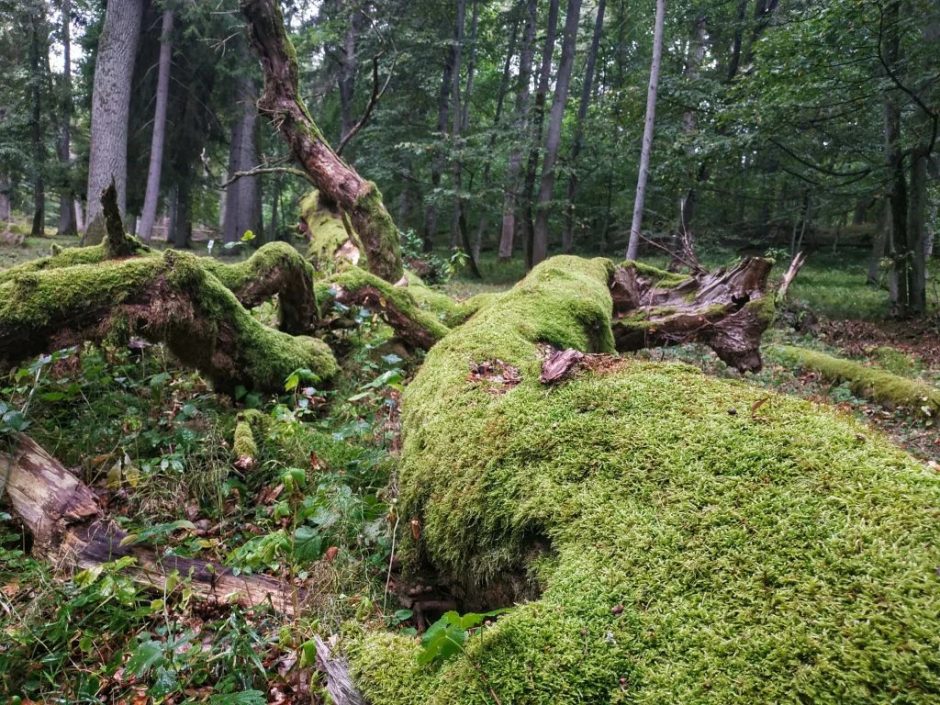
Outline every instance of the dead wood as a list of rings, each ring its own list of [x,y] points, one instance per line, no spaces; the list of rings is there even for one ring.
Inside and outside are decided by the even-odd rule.
[[[759,351],[761,336],[772,320],[774,300],[766,294],[767,282],[772,263],[769,259],[750,257],[730,269],[691,276],[684,281],[664,280],[657,271],[628,262],[615,269],[610,286],[614,307],[614,334],[617,350],[627,351],[697,342],[707,345],[728,365],[740,371],[758,371],[762,364]]]
[[[213,562],[166,555],[147,544],[129,545],[128,535],[102,512],[95,493],[29,437],[20,435],[12,452],[0,460],[7,473],[6,492],[13,509],[33,538],[32,554],[52,563],[60,570],[91,569],[126,556],[135,559],[127,571],[135,581],[162,592],[166,589],[171,574],[188,581],[195,594],[206,600],[250,606],[269,605],[279,612],[292,616],[305,597],[304,592],[267,576],[235,575],[231,569]]]

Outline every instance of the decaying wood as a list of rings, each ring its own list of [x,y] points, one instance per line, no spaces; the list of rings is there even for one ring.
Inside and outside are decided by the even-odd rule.
[[[287,35],[282,16],[276,0],[241,0],[241,8],[248,24],[249,36],[253,49],[260,59],[265,79],[264,92],[258,104],[259,109],[267,115],[288,144],[294,158],[308,174],[318,190],[340,206],[348,215],[365,248],[370,271],[389,282],[397,282],[403,274],[397,230],[374,183],[366,180],[340,158],[325,140],[299,95],[298,86],[299,71],[294,50]]]
[[[326,691],[330,694],[333,703],[337,705],[368,705],[366,701],[355,686],[350,675],[347,660],[333,654],[337,638],[334,634],[327,643],[318,636],[314,637],[317,654],[317,667],[325,676]]]
[[[118,197],[114,179],[112,177],[111,184],[101,193],[102,214],[104,219],[105,227],[104,245],[107,256],[114,259],[129,257],[139,254],[149,249],[136,239],[128,235],[125,231],[118,203]]]
[[[228,568],[212,562],[166,555],[146,545],[125,545],[128,536],[103,513],[93,491],[72,474],[29,437],[20,435],[11,454],[0,457],[0,468],[7,468],[6,491],[13,510],[33,537],[33,554],[51,562],[60,569],[90,569],[120,558],[131,557],[135,560],[127,572],[136,582],[164,591],[171,574],[187,581],[195,594],[207,600],[253,606],[268,604],[281,613],[292,615],[305,596],[303,592],[267,576],[236,575]]]
[[[306,367],[327,378],[336,370],[328,349],[321,341],[293,336],[267,327],[255,320],[208,270],[192,255],[168,251],[162,256],[135,258],[99,264],[23,272],[0,284],[0,368],[9,368],[33,356],[87,341],[100,342],[110,337],[136,335],[152,342],[163,342],[180,361],[203,372],[221,392],[231,393],[239,386],[267,391],[282,391],[284,378],[299,367]],[[295,316],[296,328],[305,326],[311,312],[306,309]],[[278,284],[278,278],[273,277],[270,282],[260,282],[259,289]]]
[[[352,289],[335,284],[330,288],[336,301],[348,306],[360,306],[379,312],[388,325],[395,331],[396,335],[413,348],[424,350],[430,349],[441,337],[440,332],[427,327],[396,305],[394,301],[385,296],[378,288],[367,285]]]
[[[779,304],[785,300],[790,286],[806,262],[806,254],[803,252],[798,252],[791,261],[789,266],[782,279],[776,293],[776,302]]]
[[[613,329],[617,350],[626,351],[696,342],[709,346],[728,365],[740,371],[758,371],[762,365],[759,350],[761,336],[772,320],[772,301],[757,303],[766,297],[767,280],[772,264],[769,259],[750,257],[730,269],[694,276],[676,286],[658,286],[653,278],[644,274],[630,261],[615,270],[611,285],[615,319]]]
[[[554,350],[553,348],[546,358],[543,363],[540,377],[540,381],[544,384],[551,384],[566,378],[571,370],[584,359],[585,354],[580,351],[568,348],[564,350]]]

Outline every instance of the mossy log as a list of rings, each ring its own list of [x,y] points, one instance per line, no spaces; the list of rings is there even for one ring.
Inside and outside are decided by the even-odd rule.
[[[94,492],[74,476],[29,437],[20,435],[12,452],[0,458],[6,480],[6,492],[14,513],[20,518],[33,539],[33,555],[48,561],[60,569],[95,569],[105,563],[127,557],[135,559],[128,570],[133,580],[164,592],[170,575],[176,574],[181,581],[186,581],[196,595],[208,600],[252,606],[268,604],[281,613],[292,615],[304,598],[304,594],[277,580],[264,576],[235,575],[230,569],[216,563],[173,556],[149,546],[135,543],[102,512]]]
[[[398,231],[382,200],[382,196],[375,184],[364,179],[338,156],[326,141],[300,97],[298,87],[299,70],[295,51],[287,34],[277,0],[241,0],[241,10],[247,21],[250,42],[261,63],[265,79],[264,92],[258,103],[259,109],[269,117],[288,144],[293,156],[322,194],[346,213],[364,248],[370,271],[388,282],[397,282],[403,275]]]
[[[859,362],[833,356],[822,352],[794,346],[775,345],[768,348],[769,355],[785,363],[818,373],[832,384],[847,383],[856,395],[893,407],[903,407],[918,415],[934,417],[940,414],[940,389],[926,382],[901,376],[879,368],[865,365]]]
[[[231,393],[240,386],[266,391],[282,391],[285,378],[298,367],[307,367],[324,380],[332,376],[337,368],[332,353],[322,341],[270,329],[256,320],[198,257],[189,254],[170,251],[160,255],[31,271],[18,271],[0,282],[0,367],[8,368],[35,355],[86,341],[99,342],[109,337],[120,338],[137,335],[154,342],[163,342],[180,361],[203,372],[221,392]]]
[[[541,705],[575,703],[882,703],[925,703],[940,698],[940,598],[936,570],[940,562],[940,478],[867,427],[826,409],[739,382],[707,377],[691,366],[616,358],[610,285],[616,269],[609,261],[561,257],[542,262],[528,277],[435,344],[403,397],[399,510],[410,526],[399,554],[405,574],[428,586],[428,575],[450,590],[460,609],[511,607],[509,612],[465,642],[458,657],[439,665],[419,666],[420,643],[410,637],[349,625],[332,651],[346,660],[353,683],[371,705],[482,703]],[[544,358],[552,349],[581,351],[599,362],[552,386],[540,382]]]
[[[618,351],[627,351],[697,342],[706,344],[728,365],[740,371],[757,371],[761,369],[760,342],[763,333],[773,320],[774,300],[766,291],[772,260],[752,257],[743,260],[732,268],[711,273],[702,272],[688,277],[666,272],[634,262],[625,262],[615,270],[611,286],[614,308],[613,331]]]

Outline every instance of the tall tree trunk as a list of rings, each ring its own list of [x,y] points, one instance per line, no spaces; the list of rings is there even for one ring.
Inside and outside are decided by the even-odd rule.
[[[511,25],[509,42],[497,94],[497,100],[493,123],[493,129],[488,146],[490,154],[495,149],[498,135],[497,130],[501,122],[502,114],[511,76],[511,69],[517,43],[519,26],[519,19],[516,15]],[[489,221],[489,209],[484,208],[481,213],[474,238],[472,254],[475,261],[479,261],[483,236]],[[484,166],[482,181],[484,188],[489,188],[492,162],[488,159]]]
[[[675,255],[684,249],[691,249],[693,240],[692,228],[697,196],[696,187],[694,183],[680,199],[677,237],[673,244],[674,256],[671,267],[677,264]],[[701,66],[705,56],[706,15],[703,11],[696,18],[693,26],[686,65],[682,77],[691,84],[698,78]],[[689,143],[697,130],[697,110],[690,108],[683,113],[682,122],[682,131]],[[694,152],[691,143],[687,148],[687,154],[690,158]],[[700,169],[697,181],[701,181],[704,174]]]
[[[531,73],[534,55],[534,47],[537,12],[537,0],[527,0],[525,7],[526,14],[516,90],[515,119],[515,135],[525,135],[529,124],[530,90]],[[509,157],[503,203],[499,255],[500,259],[506,260],[512,258],[515,235],[517,196],[519,188],[519,177],[522,165],[523,144],[517,139],[514,143]]]
[[[77,232],[74,195],[71,185],[70,165],[71,161],[71,119],[73,112],[71,64],[71,33],[70,28],[71,0],[61,0],[60,8],[61,16],[61,37],[63,52],[63,72],[60,93],[60,131],[58,143],[58,157],[63,173],[63,181],[59,193],[59,220],[58,235],[74,236]]]
[[[140,238],[146,241],[150,241],[158,207],[166,130],[169,83],[173,52],[172,35],[174,20],[174,11],[168,8],[163,12],[161,32],[161,46],[158,67],[158,79],[156,93],[156,99],[148,174],[144,203],[139,231]]]
[[[547,28],[534,104],[534,110],[530,140],[530,146],[523,187],[521,208],[522,212],[522,232],[525,245],[526,264],[528,269],[533,266],[534,232],[533,205],[535,183],[541,148],[545,108],[549,88],[557,28],[559,0],[550,0]]]
[[[891,255],[897,280],[897,296],[894,306],[896,315],[905,316],[910,312],[911,272],[910,250],[908,232],[908,191],[901,140],[901,110],[895,90],[885,94],[884,111],[884,130],[886,163],[890,180],[889,200],[892,226]],[[890,0],[885,12],[886,35],[883,50],[886,64],[892,71],[898,67],[900,60],[900,0]]]
[[[233,126],[229,158],[229,178],[233,177],[236,172],[250,170],[256,166],[258,158],[257,139],[257,122],[258,112],[256,107],[257,93],[253,82],[250,78],[244,77],[239,80],[238,90],[240,114],[236,119]],[[227,243],[239,241],[246,231],[251,230],[260,236],[261,207],[259,178],[255,176],[247,176],[238,179],[227,187],[225,213],[222,231],[223,241]]]
[[[927,311],[927,281],[928,231],[926,225],[927,197],[927,165],[928,157],[925,149],[916,148],[911,155],[908,233],[911,249],[911,279],[909,295],[911,314],[922,315]]]
[[[108,3],[103,29],[99,39],[93,90],[91,116],[91,137],[88,180],[85,243],[99,243],[105,233],[101,210],[100,195],[113,178],[118,191],[118,202],[121,215],[125,213],[126,203],[128,123],[133,72],[140,34],[145,0],[122,0]]]
[[[459,147],[462,119],[461,96],[461,77],[466,15],[466,0],[455,0],[454,55],[451,94],[451,129],[450,133],[452,149],[457,156],[453,159],[452,167],[453,189],[457,195],[455,200],[450,231],[450,248],[456,248],[460,242],[459,223],[460,214],[459,203],[459,193],[461,186],[461,163],[459,157]]]
[[[732,81],[737,75],[740,65],[743,46],[743,40],[744,26],[749,0],[739,0],[736,13],[732,47],[726,78],[726,82]]]
[[[603,25],[606,6],[606,0],[599,0],[591,44],[587,55],[573,143],[568,166],[570,170],[566,193],[565,220],[562,242],[563,250],[567,253],[573,252],[574,242],[575,200],[578,185],[577,164],[583,144],[584,125],[591,100],[597,56],[603,31]]]
[[[10,220],[11,216],[11,196],[12,184],[9,177],[6,173],[0,173],[0,225]]]
[[[346,24],[346,32],[344,36],[341,54],[339,61],[340,65],[338,81],[338,89],[340,101],[340,115],[341,119],[340,142],[349,134],[355,123],[353,111],[356,78],[358,69],[358,40],[365,18],[357,0],[346,0],[346,5],[351,5]]]
[[[44,174],[45,150],[42,127],[42,102],[45,58],[43,52],[46,42],[43,38],[45,20],[44,11],[38,4],[31,12],[30,63],[30,76],[31,110],[30,126],[32,147],[33,199],[34,206],[31,233],[33,237],[40,237],[44,234],[45,220],[45,187]]]
[[[439,148],[434,151],[431,169],[431,188],[425,208],[423,235],[423,247],[426,252],[430,252],[433,246],[433,240],[437,232],[437,224],[438,218],[437,205],[434,201],[437,197],[437,192],[440,186],[444,168],[444,158],[443,151]],[[457,42],[452,42],[447,52],[442,73],[442,79],[438,99],[438,113],[436,131],[438,138],[442,139],[447,132],[449,122],[451,93],[453,81],[454,68],[458,47]]]
[[[568,0],[561,55],[545,144],[545,153],[536,208],[537,212],[534,226],[532,260],[533,266],[546,259],[548,250],[549,210],[553,197],[556,177],[556,166],[560,144],[562,123],[567,102],[580,17],[581,0]]]
[[[665,0],[657,0],[655,21],[652,59],[646,109],[646,114],[637,185],[629,242],[626,254],[627,259],[637,259],[648,177],[655,122],[656,101],[661,64],[665,7]]]

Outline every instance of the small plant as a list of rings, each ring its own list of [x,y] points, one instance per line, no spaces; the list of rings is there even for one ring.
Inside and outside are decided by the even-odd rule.
[[[482,613],[469,613],[462,615],[455,611],[448,611],[429,628],[422,637],[422,645],[417,658],[419,665],[426,665],[436,663],[440,664],[456,656],[464,651],[464,646],[469,638],[472,630],[478,628],[482,637],[482,626],[487,619],[505,613],[506,608]]]

